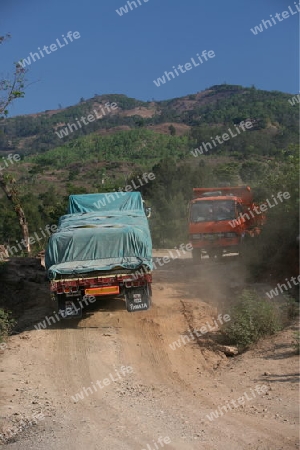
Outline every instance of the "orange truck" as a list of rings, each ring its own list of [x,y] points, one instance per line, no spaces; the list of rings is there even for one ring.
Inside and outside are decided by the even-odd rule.
[[[265,216],[258,205],[253,202],[253,195],[250,186],[239,186],[235,187],[199,188],[193,188],[193,198],[189,205],[189,235],[190,241],[193,247],[193,259],[200,262],[204,253],[212,258],[216,257],[220,257],[225,253],[241,253],[241,249],[247,237],[254,237],[260,234],[261,228],[265,222]]]

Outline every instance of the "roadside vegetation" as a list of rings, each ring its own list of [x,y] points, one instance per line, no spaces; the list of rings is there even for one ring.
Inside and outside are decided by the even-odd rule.
[[[15,323],[11,316],[11,313],[5,309],[4,309],[0,307],[0,344],[5,341]],[[0,260],[0,285],[1,283],[1,278],[6,271],[7,269],[7,263],[5,262],[1,262]],[[1,347],[0,345],[0,349],[1,351]]]
[[[263,297],[253,290],[244,290],[234,301],[228,313],[231,317],[231,321],[224,325],[222,329],[222,333],[226,338],[230,344],[237,346],[240,351],[244,351],[264,337],[272,335],[279,331],[291,323],[291,320],[295,318],[295,301],[287,298],[287,302],[280,307],[275,303]],[[294,348],[299,347],[299,334],[297,339],[295,337]],[[293,309],[293,314],[290,313]]]
[[[8,312],[0,308],[0,344],[5,341],[15,322],[11,317],[11,316],[10,312]]]

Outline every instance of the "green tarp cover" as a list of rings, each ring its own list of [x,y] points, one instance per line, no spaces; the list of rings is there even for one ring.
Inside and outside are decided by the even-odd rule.
[[[105,271],[120,267],[134,270],[144,265],[152,271],[152,245],[148,221],[145,215],[140,193],[127,193],[123,197],[106,204],[106,210],[102,209],[91,212],[84,212],[62,216],[59,222],[58,230],[50,238],[45,257],[45,262],[50,280],[65,274],[85,274],[92,271]],[[90,194],[70,197],[69,210],[91,210],[94,203],[103,199],[103,194]]]

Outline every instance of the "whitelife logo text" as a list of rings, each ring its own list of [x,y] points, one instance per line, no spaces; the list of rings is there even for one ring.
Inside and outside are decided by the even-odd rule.
[[[118,378],[115,379],[113,376],[114,374],[110,373],[106,379],[105,377],[102,381],[98,380],[94,381],[96,382],[91,382],[91,387],[83,387],[83,388],[80,392],[75,394],[75,396],[71,396],[72,400],[77,403],[80,400],[84,400],[85,397],[89,396],[89,394],[93,394],[93,393],[98,391],[98,388],[102,389],[107,386],[108,386],[112,383],[110,382],[115,382],[119,380],[123,380],[119,372],[120,371],[124,378],[127,374],[129,374],[133,373],[133,368],[130,366],[122,366],[119,370],[115,369],[116,375],[117,373]]]
[[[1,164],[0,167],[0,177],[2,171],[9,167],[9,165],[13,165],[15,162],[19,162],[21,160],[21,156],[18,154],[10,154],[6,157],[2,157],[2,159],[4,162],[4,168]]]
[[[294,286],[298,286],[300,282],[300,275],[297,276],[299,277],[291,277],[290,281],[287,278],[285,280],[287,284],[282,284],[278,283],[276,287],[268,292],[266,292],[266,294],[270,300],[277,296],[281,293],[284,293],[283,287],[284,288],[286,292],[288,289],[292,289]],[[291,280],[293,283],[293,285],[292,286],[290,282]],[[279,287],[280,293],[278,290]]]
[[[127,1],[127,5],[125,5],[116,10],[115,10],[119,16],[123,16],[123,14],[125,14],[129,12],[128,5],[131,11],[133,10],[133,6],[132,6],[133,4],[135,9],[138,8],[138,5],[141,6],[144,4],[140,2],[142,1],[141,0],[138,0],[134,1]],[[150,0],[142,0],[145,2],[143,3],[147,3]]]
[[[232,401],[226,403],[226,405],[220,406],[219,406],[217,410],[213,411],[208,415],[205,416],[209,419],[210,423],[211,422],[216,419],[217,419],[233,409],[229,404],[230,403],[232,404],[234,408],[237,408],[244,405],[246,401],[250,401],[256,398],[257,395],[263,395],[268,391],[268,387],[265,385],[257,385],[254,389],[250,389],[251,393],[252,396],[248,396],[247,392],[244,392],[243,395],[236,400],[230,400]],[[255,395],[254,391],[255,389],[256,393]]]
[[[294,3],[296,10],[297,11],[293,10],[291,6],[288,6],[288,11],[286,10],[280,13],[276,13],[274,18],[272,14],[270,14],[270,16],[271,20],[267,19],[268,20],[262,20],[261,24],[250,29],[251,32],[255,35],[261,33],[266,29],[273,26],[280,22],[281,22],[285,19],[289,18],[289,17],[297,14],[300,12],[299,3],[294,2]],[[277,18],[278,22],[274,19]],[[280,16],[281,14],[282,18]]]
[[[173,350],[179,348],[192,340],[196,339],[196,337],[200,337],[205,334],[209,332],[218,330],[220,325],[223,325],[225,321],[226,322],[230,321],[231,320],[230,316],[226,314],[223,317],[222,314],[219,314],[217,319],[219,323],[214,319],[214,323],[212,327],[207,321],[205,325],[201,327],[199,331],[195,330],[190,330],[189,337],[188,335],[184,335],[179,339],[171,344],[169,344],[169,347]]]
[[[126,185],[123,192],[123,188],[119,187],[118,191],[110,193],[105,193],[103,199],[93,203],[94,206],[98,209],[105,207],[112,202],[116,201],[118,199],[126,194],[126,192],[131,192],[135,189],[137,189],[151,181],[155,179],[155,177],[154,173],[150,172],[151,173],[144,173],[142,177],[144,184],[141,179],[138,175],[137,178],[139,184],[137,186],[134,181],[135,180],[131,180],[130,184]]]
[[[177,67],[173,66],[174,72],[172,71],[169,72],[165,71],[163,76],[158,78],[152,81],[158,87],[175,78],[174,71],[177,77],[181,74],[183,74],[192,69],[199,66],[205,62],[206,61],[208,61],[208,58],[213,58],[216,56],[213,50],[208,51],[204,50],[203,50],[201,54],[201,57],[198,52],[197,54],[197,58],[200,63],[196,63],[198,62],[193,58],[190,59],[192,63],[188,62],[183,65],[179,64]],[[172,78],[169,77],[172,76]]]
[[[100,119],[107,114],[102,106],[100,106],[100,107],[102,114],[98,114],[99,111],[95,110],[93,110],[93,114],[89,114],[87,117],[83,116],[79,119],[76,117],[75,119],[76,123],[67,123],[67,126],[57,131],[55,131],[55,134],[61,139],[67,136],[71,133],[75,131],[78,131],[78,128],[82,128],[80,121],[84,124],[82,125],[88,125],[88,124],[93,122],[97,119]],[[113,103],[106,102],[104,107],[105,107],[108,112],[111,112],[111,108],[113,110],[115,110],[118,108],[117,103],[113,102]]]
[[[238,218],[228,222],[233,229],[237,226],[239,226],[243,223],[250,220],[250,215],[253,219],[255,216],[253,212],[250,208],[248,208],[248,212],[242,213],[239,214]],[[259,215],[268,210],[268,208],[272,208],[277,205],[279,204],[274,195],[272,195],[272,198],[275,204],[271,204],[269,199],[266,199],[266,203],[264,203],[259,206],[254,206],[253,208],[256,215]],[[277,198],[279,199],[281,203],[285,200],[287,200],[291,197],[289,192],[278,192],[277,194]]]
[[[20,60],[18,64],[20,64],[22,68],[25,68],[27,64],[27,66],[31,65],[31,63],[41,59],[41,57],[44,58],[45,56],[44,52],[48,55],[58,50],[58,48],[62,48],[69,44],[70,42],[72,43],[74,38],[76,40],[81,37],[79,32],[77,31],[73,32],[69,30],[66,37],[62,34],[62,39],[64,43],[61,43],[59,39],[57,38],[55,42],[49,46],[44,45],[42,49],[38,46],[38,52],[40,53],[34,53],[30,52],[29,56]]]
[[[234,134],[231,129],[230,127],[228,130],[229,134],[225,133],[222,134],[222,137],[218,135],[213,138],[212,136],[211,139],[215,148],[217,145],[215,141],[219,142],[218,143],[218,144],[222,144],[226,141],[227,141],[231,138],[238,136],[241,132],[239,128],[244,132],[248,129],[252,128],[254,124],[250,121],[245,121],[247,122],[241,122],[237,127],[235,124],[235,131],[237,131],[237,134]],[[192,155],[196,157],[203,154],[203,149],[204,149],[206,153],[208,150],[212,150],[213,148],[211,143],[209,142],[202,142],[202,143],[199,148],[197,148],[193,150],[191,150]]]

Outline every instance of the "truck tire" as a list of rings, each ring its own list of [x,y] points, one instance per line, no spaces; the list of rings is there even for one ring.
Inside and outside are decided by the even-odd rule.
[[[252,239],[248,234],[245,234],[245,236],[241,238],[240,244],[239,247],[239,256],[243,261],[246,257],[247,253],[247,248],[248,250],[251,245],[252,241],[253,237]]]
[[[198,264],[196,263],[201,263],[202,259],[202,253],[200,249],[193,249],[192,252],[193,263]]]
[[[211,251],[207,254],[209,254],[209,258],[213,260],[217,260],[217,261],[221,260],[223,256],[223,252],[222,249],[217,249],[213,251]]]
[[[57,303],[59,315],[60,315],[62,319],[66,319],[67,320],[76,318],[81,318],[82,316],[82,307],[80,303],[79,302],[80,298],[67,298],[64,294],[60,294],[58,295],[57,296]],[[68,308],[73,309],[74,313],[72,314],[68,314]]]

